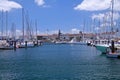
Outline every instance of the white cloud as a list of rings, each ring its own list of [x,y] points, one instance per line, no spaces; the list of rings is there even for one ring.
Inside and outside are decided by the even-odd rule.
[[[23,34],[24,33],[20,30],[16,30],[17,36],[19,36]]]
[[[44,0],[35,0],[35,3],[37,3],[37,5],[42,6],[46,3],[45,2]]]
[[[18,9],[23,7],[19,4],[13,1],[7,0],[0,0],[0,11],[11,11],[13,9]]]
[[[109,8],[110,8],[111,2],[111,0],[83,0],[83,2],[75,7],[73,8],[76,10],[83,10],[92,11],[105,10]],[[120,5],[120,0],[115,0],[114,5],[114,10],[120,10],[120,8],[118,7],[120,7],[119,3]]]
[[[79,33],[81,31],[79,29],[75,28],[71,29],[71,32],[74,33]]]
[[[84,10],[93,11],[96,10],[94,11],[99,10],[103,10],[109,8],[110,2],[110,0],[85,0],[80,4],[78,5],[73,9],[78,10]]]
[[[97,27],[96,26],[95,30],[99,30],[101,28]]]
[[[119,11],[120,11],[120,0],[113,0],[115,1],[114,6],[114,10]]]
[[[52,6],[48,5],[44,5],[41,7],[46,8],[50,8]]]
[[[103,20],[103,18],[107,20],[108,21],[112,20],[111,19],[111,13],[109,12],[104,13],[94,14],[92,16],[93,21],[95,19],[99,20]],[[114,12],[113,16],[114,20],[114,21],[119,19],[120,18],[120,14],[118,12]]]
[[[93,14],[92,17],[93,21],[95,19],[97,19],[100,20],[98,19],[102,20],[105,15],[106,14],[99,13],[101,14]]]
[[[47,31],[39,31],[36,33],[40,34],[45,35],[58,34],[58,30],[50,30],[52,31],[49,30]]]
[[[110,26],[112,25],[109,23],[103,23],[99,26],[101,27],[105,27]]]
[[[118,20],[120,18],[120,14],[118,13],[114,13],[113,16],[114,20]]]

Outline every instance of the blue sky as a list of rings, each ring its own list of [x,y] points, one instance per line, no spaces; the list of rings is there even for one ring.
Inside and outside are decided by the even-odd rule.
[[[11,8],[11,10],[3,9],[6,11],[10,11],[8,12],[9,20],[8,19],[9,26],[9,30],[10,28],[12,23],[15,23],[16,25],[17,30],[21,30],[22,29],[21,14],[21,8],[24,8],[26,13],[30,14],[29,15],[29,17],[32,22],[33,28],[35,20],[37,20],[38,24],[38,29],[40,33],[46,33],[46,30],[49,30],[49,33],[54,33],[58,31],[59,29],[64,32],[74,32],[83,31],[83,25],[85,20],[86,23],[84,31],[89,32],[93,30],[92,28],[91,30],[92,22],[92,18],[98,18],[103,17],[105,12],[109,11],[108,9],[110,5],[111,0],[97,0],[99,1],[93,0],[0,0],[1,1],[8,1],[8,2],[12,1],[17,4],[16,5],[11,7],[11,5],[7,5]],[[119,8],[119,5],[115,7],[116,11],[119,11],[118,6]],[[119,17],[119,13],[118,13],[116,21],[117,20],[118,20],[120,16]],[[116,2],[120,2],[119,0],[116,0]],[[7,6],[2,6],[2,7],[6,7]],[[1,8],[0,9],[1,11]]]

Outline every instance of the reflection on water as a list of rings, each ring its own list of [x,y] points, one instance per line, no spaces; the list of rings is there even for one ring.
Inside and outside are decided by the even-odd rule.
[[[35,48],[30,48],[26,50],[24,49],[20,49],[15,52],[16,51],[0,51],[0,80],[119,80],[120,78],[120,60],[118,59],[110,59],[103,55],[93,47],[86,46],[80,45],[45,45]]]

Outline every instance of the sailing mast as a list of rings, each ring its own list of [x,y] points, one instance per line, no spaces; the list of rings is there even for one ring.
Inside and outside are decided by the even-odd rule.
[[[86,23],[84,19],[83,31],[82,36],[82,42],[84,40],[84,36],[85,32],[84,33],[85,29],[86,24],[85,26]]]
[[[29,24],[29,28],[30,38],[32,41],[33,37],[33,31],[32,27],[33,29],[32,24],[32,19]]]
[[[37,19],[35,22],[36,34],[36,40],[37,38]]]
[[[23,34],[22,35],[24,41],[24,34],[25,36],[24,31],[24,8],[22,8],[22,30]]]
[[[8,38],[8,12],[6,10],[6,38]]]
[[[26,34],[28,40],[30,35],[29,30],[29,26],[28,15],[28,11],[25,17],[26,21]]]
[[[113,16],[114,10],[113,12],[114,4],[114,0],[111,0],[112,5],[111,18],[111,28],[112,34],[114,32],[113,29],[114,25],[113,22]]]
[[[3,22],[4,24],[3,18],[3,14],[4,14],[2,9],[1,20],[1,35],[3,39]]]

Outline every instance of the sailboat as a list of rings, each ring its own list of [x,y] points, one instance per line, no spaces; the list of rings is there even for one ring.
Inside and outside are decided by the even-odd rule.
[[[98,40],[96,42],[95,46],[97,50],[98,50],[102,53],[105,54],[109,52],[111,44],[110,46],[110,39],[109,38],[107,39],[103,38],[102,40],[97,34],[97,38]],[[104,21],[104,17],[103,19],[105,25],[107,23]],[[100,20],[99,22],[99,27],[100,25]],[[106,25],[103,26],[106,27]]]
[[[2,15],[1,17],[2,21],[1,19],[2,23],[1,21],[2,24],[1,29],[1,33],[0,46],[0,50],[13,50],[14,48],[14,46],[9,44],[8,38],[7,35],[8,37],[7,32],[7,25],[8,21],[7,23],[8,19],[7,20],[8,16],[7,17],[8,13],[6,11],[6,18],[5,16],[6,20],[6,36],[4,36],[4,34],[2,33],[4,33],[3,29],[4,25],[4,12],[2,10]]]
[[[75,37],[69,42],[67,43],[71,44],[75,44],[84,45],[88,44],[84,41],[77,41],[76,37]]]
[[[99,40],[99,44],[95,44],[96,49],[98,50],[103,54],[105,54],[109,52],[110,46],[109,41],[103,40]],[[109,42],[105,44],[104,42]]]
[[[13,50],[14,48],[14,46],[9,44],[6,40],[0,40],[0,50]]]
[[[114,40],[112,40],[111,45],[111,51],[105,55],[109,58],[120,58],[120,50],[117,50],[117,48],[115,46]]]
[[[29,41],[29,39],[25,38],[24,25],[24,16],[25,18],[24,13],[24,7],[22,10],[22,20],[23,32],[23,39],[22,37],[23,40],[18,43],[17,46],[19,48],[25,48],[28,47],[26,48],[30,47],[34,47],[34,45],[32,41]],[[28,15],[26,18],[27,25],[29,28],[30,24],[29,26]],[[29,30],[28,29],[28,31],[29,31]],[[27,31],[26,30],[26,32],[27,32]],[[28,34],[28,36],[29,36],[29,35]]]
[[[111,46],[111,51],[105,55],[108,57],[111,58],[120,58],[120,50],[117,50],[115,43],[114,39],[113,41],[112,39]],[[112,30],[113,28],[113,12],[114,4],[114,0],[111,1],[112,5],[112,11],[111,24]]]
[[[84,31],[85,27],[85,19],[84,21],[83,32],[80,32],[78,33],[82,35],[80,42],[79,39],[78,41],[76,37],[72,38],[73,39],[69,42],[67,43],[72,44],[76,44],[83,45],[87,45],[87,40],[85,39],[85,35]]]

